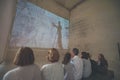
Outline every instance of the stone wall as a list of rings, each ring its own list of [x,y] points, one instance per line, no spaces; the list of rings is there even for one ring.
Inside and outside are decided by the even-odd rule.
[[[94,59],[98,59],[97,58],[98,53],[103,53],[108,61],[109,63],[109,68],[113,70],[115,72],[116,80],[119,80],[120,78],[120,72],[118,71],[120,66],[119,54],[118,49],[117,43],[120,43],[120,21],[120,9],[119,0],[85,0],[83,3],[73,10],[72,11],[70,17],[70,36],[69,47],[71,48],[76,47],[80,49],[82,51],[87,51],[91,53]]]
[[[0,12],[1,10],[0,15],[0,63],[4,58],[4,54],[5,56],[6,47],[8,42],[9,34],[12,26],[14,15],[15,17],[15,12],[16,6],[15,8],[16,4],[16,0],[1,0],[0,3]]]

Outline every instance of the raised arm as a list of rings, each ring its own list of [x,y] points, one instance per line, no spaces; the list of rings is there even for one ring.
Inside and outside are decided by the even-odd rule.
[[[58,27],[55,23],[52,22],[53,27],[59,28]]]

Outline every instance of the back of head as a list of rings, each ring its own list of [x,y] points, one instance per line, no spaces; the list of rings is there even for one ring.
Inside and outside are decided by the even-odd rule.
[[[72,49],[74,50],[72,50],[74,54],[74,55],[78,55],[79,53],[79,49],[75,48]]]
[[[103,54],[101,52],[99,55],[99,59],[102,60],[106,60]]]
[[[71,54],[68,52],[67,52],[64,57],[64,59],[62,63],[66,65],[67,64],[70,62],[71,58]]]
[[[20,48],[17,53],[14,59],[14,64],[18,66],[25,66],[29,65],[34,64],[34,57],[33,50],[31,48],[27,47],[22,47],[24,48]]]
[[[106,67],[108,67],[108,63],[103,54],[101,52],[99,55],[99,60],[101,61],[101,65],[106,65]]]
[[[59,60],[59,55],[60,57],[58,50],[54,48],[53,48],[49,50],[48,55],[48,60],[51,62],[58,62]]]
[[[81,52],[81,58],[86,59],[88,59],[88,55],[87,52]]]
[[[91,55],[88,51],[87,54],[87,55],[89,59],[91,59]]]

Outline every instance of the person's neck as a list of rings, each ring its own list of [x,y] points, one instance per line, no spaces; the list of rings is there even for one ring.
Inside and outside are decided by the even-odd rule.
[[[74,55],[73,58],[77,57],[79,55]]]
[[[74,58],[76,56],[74,55],[70,57]]]

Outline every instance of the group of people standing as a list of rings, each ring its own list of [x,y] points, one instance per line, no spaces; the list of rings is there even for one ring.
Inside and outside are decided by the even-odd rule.
[[[59,51],[55,48],[53,48],[48,51],[48,55],[47,58],[50,63],[48,64],[43,65],[41,69],[40,67],[35,64],[34,63],[34,54],[32,49],[28,47],[24,47],[20,49],[19,49],[14,59],[14,64],[18,67],[9,71],[4,75],[3,80],[85,80],[95,73],[97,72],[99,73],[103,73],[107,72],[108,64],[106,59],[105,59],[103,54],[99,54],[98,59],[98,61],[95,61],[90,58],[90,54],[86,52],[82,52],[80,53],[80,57],[78,56],[79,52],[79,49],[75,48],[73,48],[71,52],[68,52],[65,54],[62,62],[59,61],[60,56]]]

